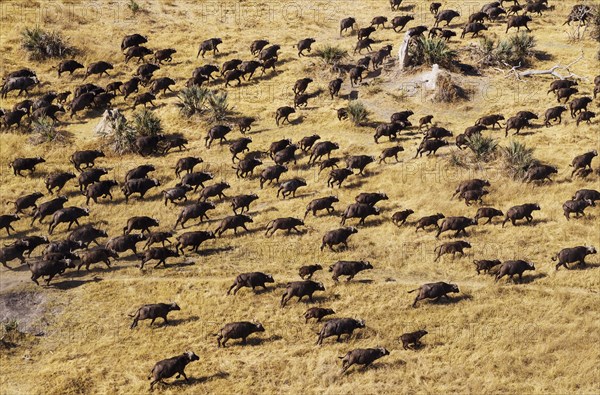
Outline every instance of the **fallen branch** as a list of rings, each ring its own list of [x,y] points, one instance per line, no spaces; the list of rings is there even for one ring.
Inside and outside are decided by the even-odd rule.
[[[583,59],[583,51],[579,57],[572,62],[566,65],[556,65],[546,70],[533,70],[517,71],[520,65],[512,67],[511,69],[506,72],[507,76],[512,74],[518,80],[522,81],[522,78],[531,76],[542,75],[551,75],[561,80],[571,78],[581,80],[589,80],[585,77],[581,77],[571,72],[570,69],[573,65],[577,63]],[[563,70],[569,73],[565,75],[560,73],[559,73],[558,70]]]

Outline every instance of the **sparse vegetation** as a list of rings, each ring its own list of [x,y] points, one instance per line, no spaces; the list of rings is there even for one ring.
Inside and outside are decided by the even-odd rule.
[[[348,105],[347,110],[349,117],[355,125],[359,125],[362,123],[367,121],[369,113],[364,104],[356,100],[352,100]]]
[[[127,153],[132,152],[134,147],[136,136],[136,130],[118,110],[106,110],[102,119],[96,127],[95,132],[103,141],[104,145],[114,152],[121,155]]]
[[[141,6],[134,0],[129,0],[129,3],[128,1],[127,6],[134,15],[143,10]]]
[[[204,113],[207,109],[206,104],[210,93],[208,89],[195,86],[183,88],[178,95],[179,101],[178,105],[182,114],[188,118],[194,115],[199,115]]]
[[[331,65],[343,60],[348,57],[348,52],[338,46],[326,45],[321,48],[315,51],[316,56],[320,58],[327,64]]]
[[[524,66],[530,64],[535,55],[536,42],[533,36],[525,32],[522,32],[499,41],[496,41],[487,37],[481,38],[478,45],[477,50],[481,58],[480,63],[489,66]]]
[[[433,99],[437,102],[441,102],[450,103],[468,99],[468,93],[464,89],[454,82],[450,74],[444,73],[438,74],[437,81],[435,91]]]
[[[61,58],[73,54],[75,50],[66,41],[59,32],[53,31],[46,31],[38,27],[26,28],[21,32],[21,47],[26,50],[32,60],[43,60],[49,58]]]
[[[476,160],[481,161],[487,162],[491,160],[495,155],[497,151],[498,145],[498,141],[491,137],[488,137],[480,134],[476,134],[466,139],[468,142],[468,147],[475,156]]]
[[[47,117],[33,119],[30,126],[30,131],[29,142],[34,145],[46,143],[57,143],[64,144],[69,141],[67,133],[59,130],[53,120]]]
[[[442,39],[431,39],[422,37],[413,41],[412,45],[409,48],[409,53],[410,61],[413,66],[421,66],[419,65],[431,66],[435,64],[445,68],[452,68],[452,62],[457,58],[457,52],[449,47],[446,41]]]
[[[210,110],[210,117],[211,121],[220,121],[224,119],[231,113],[232,109],[229,105],[228,100],[228,96],[227,92],[211,92],[208,97],[208,102]]]
[[[161,121],[159,117],[152,111],[148,110],[144,108],[144,109],[133,114],[132,121],[132,125],[137,135],[145,136],[149,136],[156,135],[162,133],[163,129]]]
[[[591,23],[591,30],[590,34],[593,39],[599,42],[600,42],[600,5],[597,4],[592,6],[591,20],[590,25]],[[600,55],[600,50],[599,53]]]
[[[525,144],[518,141],[513,140],[506,146],[500,148],[504,167],[510,177],[514,179],[521,179],[527,170],[535,161],[535,159],[533,155],[534,149],[526,146]]]

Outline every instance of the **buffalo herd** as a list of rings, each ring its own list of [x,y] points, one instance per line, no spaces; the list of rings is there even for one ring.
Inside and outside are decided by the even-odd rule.
[[[330,171],[322,188],[357,188],[346,179],[365,179],[372,168],[385,166],[392,157],[397,163],[404,148],[398,144],[384,149],[379,157],[364,154],[338,158],[330,156],[344,145],[343,136],[336,141],[323,140],[318,134],[278,140],[258,151],[250,151],[251,137],[230,140],[233,126],[218,123],[207,130],[203,145],[209,151],[213,143],[228,144],[237,179],[217,181],[211,172],[194,170],[204,159],[190,155],[173,163],[176,183],[169,188],[151,175],[157,168],[147,162],[129,170],[123,180],[105,179],[110,170],[95,165],[107,159],[102,149],[75,151],[68,159],[72,168],[46,177],[45,186],[50,198],[40,191],[23,190],[12,202],[15,211],[0,216],[0,231],[23,233],[31,229],[35,221],[50,218],[46,235],[20,236],[0,248],[0,262],[9,270],[14,262],[28,265],[33,283],[42,277],[48,286],[55,276],[103,262],[108,267],[130,250],[139,260],[141,270],[148,261],[167,268],[167,260],[191,253],[201,254],[202,243],[263,225],[266,237],[285,237],[293,232],[301,235],[314,230],[304,222],[318,216],[331,216],[341,213],[339,226],[324,233],[319,247],[336,253],[360,246],[361,233],[388,220],[399,228],[410,226],[426,232],[434,228],[436,238],[453,231],[453,237],[475,235],[481,227],[510,222],[511,226],[535,225],[534,217],[545,208],[533,201],[501,209],[487,206],[485,201],[493,189],[490,180],[473,178],[461,181],[449,199],[459,198],[470,209],[472,204],[480,206],[471,215],[449,216],[439,212],[424,213],[412,223],[408,217],[417,213],[417,206],[388,213],[377,204],[390,199],[384,192],[359,192],[352,203],[338,210],[339,197],[326,192],[308,202],[304,215],[275,218],[265,224],[256,224],[248,210],[260,198],[256,193],[228,196],[230,183],[256,180],[260,190],[276,184],[277,199],[301,199],[309,181],[300,177],[285,177],[305,157],[307,165]],[[89,83],[76,87],[70,105],[63,106],[72,92],[49,92],[36,101],[27,99],[1,114],[4,128],[19,127],[24,118],[47,117],[58,124],[58,115],[69,109],[71,118],[84,109],[108,109],[118,93],[126,97],[136,93],[131,106],[151,104],[178,83],[169,77],[154,78],[153,73],[179,55],[172,47],[153,50],[144,46],[150,39],[135,33],[121,40],[123,61],[142,62],[130,81],[113,81],[105,87]],[[173,218],[173,231],[160,230],[161,223],[150,214],[128,218],[121,234],[112,234],[82,221],[104,204],[113,199],[113,189],[120,189],[126,206],[149,195],[161,195],[167,208],[183,206]],[[275,70],[283,46],[261,39],[253,41],[249,53],[258,60],[229,59],[220,68],[210,64],[196,68],[186,86],[200,86],[220,77],[228,88],[231,82],[249,81],[258,68]],[[523,28],[528,31],[535,20],[531,15],[550,11],[546,0],[538,0],[504,9],[500,3],[491,3],[469,16],[460,38],[471,32],[473,38],[488,29],[484,22],[506,18],[506,31]],[[550,128],[566,112],[579,124],[590,124],[595,114],[587,109],[593,98],[579,95],[577,79],[554,80],[548,89],[561,105],[545,110],[543,125]],[[487,129],[504,128],[505,136],[512,130],[517,134],[539,117],[535,111],[521,111],[510,117],[500,113],[483,115],[456,138],[456,147],[464,150],[472,137]],[[400,32],[415,19],[409,15],[392,17],[375,16],[368,27],[357,29],[355,17],[347,17],[340,22],[340,36],[357,33],[355,52],[370,51],[377,42],[370,37],[381,28]],[[315,302],[315,293],[326,291],[324,283],[310,279],[322,268],[321,264],[300,266],[298,273],[301,280],[282,283],[281,309],[293,298]],[[421,114],[416,130],[424,133],[414,157],[430,156],[449,145],[454,132],[433,123],[433,115]],[[489,273],[497,281],[506,276],[521,281],[525,271],[536,270],[534,263],[524,260],[500,261],[493,256],[474,260],[476,274]],[[429,36],[449,40],[457,34],[448,29],[461,14],[451,9],[440,10],[441,4],[432,2],[433,27],[413,26],[406,33],[413,38],[429,30]],[[144,157],[168,155],[170,149],[186,149],[186,138],[161,135],[137,137],[136,153]],[[275,125],[295,124],[298,108],[307,105],[312,77],[299,78],[291,89],[295,97],[293,104],[279,107],[274,113]],[[187,364],[200,358],[190,351],[157,363],[150,373],[151,387],[176,374],[187,380],[184,370]],[[374,143],[395,141],[402,132],[413,128],[410,109],[393,113],[389,121],[375,125]],[[367,327],[364,320],[349,317],[327,319],[318,334],[318,346],[330,337],[352,336],[353,332]],[[243,345],[251,334],[267,331],[259,321],[226,323],[216,334],[218,347],[225,347],[229,339],[240,339]],[[41,84],[34,70],[22,69],[6,75],[1,92],[3,99],[12,91],[27,95]],[[578,219],[600,199],[600,191],[582,188],[561,206],[566,220]],[[85,65],[71,58],[57,65],[58,79],[64,74],[102,77],[115,68],[110,62],[99,61]],[[391,58],[391,46],[386,46],[347,69],[351,86],[362,84],[370,64],[376,70],[386,58]],[[327,267],[335,284],[344,275],[348,282],[365,270],[377,270],[377,265],[365,260],[339,260]],[[585,264],[586,256],[597,252],[593,246],[566,247],[551,257],[556,269]],[[460,292],[457,284],[433,281],[408,292],[418,292],[412,306],[425,299],[439,300]],[[132,329],[142,320],[161,318],[168,325],[167,314],[181,310],[177,303],[159,303],[140,306],[133,315]],[[354,364],[367,366],[390,353],[385,347],[352,350],[341,358],[344,372]],[[225,293],[236,295],[241,288],[264,289],[276,279],[263,272],[240,273]],[[30,177],[47,162],[43,157],[12,157],[9,166],[14,177]],[[229,199],[233,213],[218,220],[218,225],[211,231],[183,231],[191,220],[196,225],[210,220],[209,212]],[[550,182],[559,169],[551,165],[536,162],[525,170],[524,182],[538,184]],[[592,171],[592,161],[598,154],[596,150],[573,153],[571,177],[586,178]],[[447,254],[463,256],[473,246],[467,240],[445,242],[434,249],[435,261]],[[220,54],[220,48],[234,44],[220,38],[209,38],[199,44],[196,58]],[[419,349],[425,329],[401,335],[403,349]],[[308,57],[318,39],[308,37],[293,44],[297,58]],[[85,207],[68,205],[70,199],[62,192],[75,184],[86,199]],[[325,307],[310,307],[302,317],[318,321],[337,312]],[[328,84],[332,100],[339,94],[345,79],[337,77]],[[258,118],[242,117],[237,123],[244,136]],[[64,240],[51,238],[57,227],[73,228]],[[336,110],[339,121],[348,118],[348,108]],[[572,12],[567,23],[588,18]],[[32,252],[43,245],[47,245],[39,257],[30,258]],[[390,0],[391,11],[398,10],[402,0]],[[595,78],[595,98],[600,82],[600,75]],[[267,156],[275,163],[267,165]],[[190,202],[192,193],[199,197]],[[26,215],[33,219],[25,224]]]

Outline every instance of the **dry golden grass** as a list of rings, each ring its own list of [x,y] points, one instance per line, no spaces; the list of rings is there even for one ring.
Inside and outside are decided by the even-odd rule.
[[[600,247],[598,207],[587,209],[587,218],[565,221],[560,205],[580,188],[600,188],[598,178],[571,181],[568,164],[575,155],[600,146],[598,122],[578,128],[568,114],[560,127],[530,129],[516,139],[536,148],[535,157],[560,168],[552,183],[533,187],[506,178],[495,161],[474,172],[449,165],[450,148],[442,148],[434,158],[412,159],[421,136],[402,135],[402,163],[367,166],[369,177],[352,176],[342,189],[332,191],[339,196],[338,213],[361,191],[385,191],[391,199],[382,203],[383,215],[366,223],[350,240],[350,250],[339,253],[318,251],[323,232],[338,227],[339,216],[308,216],[304,235],[263,237],[264,225],[274,217],[301,216],[311,198],[333,193],[326,188],[326,176],[306,167],[304,157],[283,178],[300,175],[309,181],[294,200],[276,200],[276,188],[258,189],[258,179],[236,181],[226,145],[204,149],[205,121],[180,117],[174,94],[157,100],[166,133],[181,132],[190,140],[189,151],[145,160],[136,155],[110,156],[96,162],[112,169],[110,176],[122,181],[127,170],[145,161],[157,165],[156,176],[166,188],[175,184],[173,168],[179,157],[199,154],[217,179],[233,180],[228,195],[256,191],[261,197],[249,212],[254,218],[250,234],[230,235],[203,244],[203,253],[170,260],[169,268],[139,270],[128,253],[109,271],[97,264],[91,273],[71,274],[54,279],[55,287],[36,287],[25,270],[1,272],[2,297],[17,292],[44,294],[46,314],[35,319],[45,336],[21,339],[17,348],[0,351],[2,394],[146,393],[149,384],[146,377],[155,362],[192,348],[202,359],[185,369],[192,382],[161,387],[163,393],[463,393],[599,393],[599,256],[589,256],[590,270],[555,271],[550,258],[563,247],[586,244]],[[394,16],[385,0],[367,1],[234,3],[139,0],[143,11],[132,18],[125,2],[104,3],[56,2],[3,2],[1,41],[3,73],[31,65],[46,85],[40,91],[71,89],[80,83],[82,73],[57,79],[53,60],[29,65],[19,45],[19,31],[39,23],[43,28],[61,31],[81,53],[77,58],[85,64],[103,59],[116,63],[111,78],[88,79],[99,84],[128,79],[138,64],[124,64],[119,48],[121,37],[134,32],[149,34],[149,48],[177,48],[173,63],[162,67],[155,75],[175,77],[180,88],[196,66],[235,58],[250,59],[249,43],[260,37],[282,45],[278,75],[227,89],[236,112],[258,118],[251,133],[253,149],[264,149],[272,141],[286,137],[296,140],[313,133],[341,144],[337,157],[347,154],[378,154],[392,143],[373,144],[371,128],[337,122],[334,110],[347,104],[343,99],[330,100],[325,92],[290,119],[304,118],[300,124],[276,128],[273,119],[275,108],[293,103],[291,88],[296,79],[310,75],[315,81],[308,90],[326,89],[332,76],[316,57],[298,58],[292,45],[305,36],[318,39],[313,49],[331,42],[352,52],[356,37],[338,37],[339,19],[353,15],[363,27],[376,15]],[[390,66],[358,90],[374,121],[385,121],[391,113],[411,107],[417,118],[431,113],[438,124],[458,133],[482,115],[498,112],[510,115],[525,108],[541,114],[556,101],[546,93],[549,77],[517,82],[490,68],[482,76],[463,78],[473,99],[456,104],[431,104],[426,93],[414,87],[413,75],[401,76]],[[473,177],[487,177],[493,184],[485,203],[504,210],[515,204],[538,202],[543,210],[534,213],[534,225],[501,228],[498,224],[470,228],[468,239],[473,246],[466,257],[433,262],[433,247],[451,238],[445,234],[437,241],[431,231],[415,233],[412,225],[396,228],[389,219],[397,208],[413,208],[412,221],[435,212],[472,216],[477,209],[448,199],[459,181]],[[75,150],[98,146],[93,130],[100,117],[89,112],[62,125],[75,136],[72,146],[29,145],[27,136],[14,131],[0,135],[0,206],[11,209],[4,204],[26,191],[43,190],[44,175],[68,168],[67,157]],[[325,283],[326,292],[317,295],[317,304],[335,309],[337,315],[366,319],[367,329],[357,331],[349,342],[337,344],[329,338],[322,347],[314,345],[320,325],[304,323],[301,315],[311,304],[292,302],[283,310],[278,305],[284,283],[297,279],[298,266],[319,262],[327,266],[340,259],[369,259],[376,269],[359,275],[350,283],[334,284],[327,272],[317,272],[316,279]],[[580,84],[580,94],[591,94],[598,45],[588,39],[572,44],[561,25],[575,1],[551,2],[557,8],[530,24],[538,47],[553,58],[534,62],[535,69],[573,61],[583,50],[584,58],[571,70],[591,80]],[[119,235],[128,217],[148,214],[158,218],[166,231],[174,224],[179,208],[165,207],[156,189],[142,202],[134,198],[127,206],[116,189],[114,203],[91,204],[90,222],[99,224],[112,236]],[[491,277],[475,274],[472,259],[528,259],[537,265],[525,284],[495,283]],[[262,321],[267,332],[250,338],[249,345],[217,349],[214,334],[226,322],[251,319]],[[170,315],[173,325],[149,327],[146,320],[131,332],[129,314],[143,303],[176,301],[183,310]],[[338,357],[352,348],[386,346],[392,353],[365,371],[354,369],[340,377]],[[430,281],[453,281],[462,290],[452,303],[421,302],[416,310],[407,291]],[[224,293],[238,273],[258,270],[273,274],[278,285],[254,296],[247,288],[228,298]],[[32,177],[15,178],[6,166],[15,156],[43,155],[47,160]],[[399,335],[426,327],[425,347],[418,352],[402,350]],[[221,56],[196,60],[197,43],[209,37],[222,37]],[[210,213],[212,221],[189,229],[213,229],[231,210],[227,200]],[[398,46],[402,36],[388,29],[375,32],[376,48],[389,43]],[[466,48],[477,40],[451,40],[465,63],[474,64]],[[29,229],[27,218],[15,224],[19,235],[47,233],[44,225]],[[461,10],[460,23],[484,2],[446,5]],[[72,182],[65,187],[72,206],[85,204]],[[428,7],[416,5],[417,22],[432,25]],[[503,37],[505,24],[495,24],[488,34]],[[7,109],[17,102],[13,92],[0,104]],[[51,239],[66,238],[65,225],[60,225]],[[129,104],[120,97],[114,102],[130,116]],[[508,142],[498,130],[484,133],[498,137],[502,146]],[[346,81],[341,91],[347,94],[351,88]],[[597,112],[597,100],[590,109]]]

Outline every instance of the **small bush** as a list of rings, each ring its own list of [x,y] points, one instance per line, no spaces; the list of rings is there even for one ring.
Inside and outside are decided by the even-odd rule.
[[[535,55],[534,49],[536,45],[534,37],[524,31],[518,34],[496,43],[494,40],[487,38],[480,39],[477,51],[482,58],[481,63],[490,66],[500,66],[505,65],[516,66],[520,64],[522,66],[529,64],[531,60]]]
[[[354,100],[349,103],[347,109],[347,113],[348,111],[349,116],[355,125],[359,125],[362,123],[367,121],[369,112],[363,104],[358,101]]]
[[[115,153],[120,154],[131,152],[133,152],[136,138],[136,130],[117,109],[105,111],[102,119],[98,124],[95,129],[96,134],[105,141],[106,146]]]
[[[534,149],[526,147],[526,145],[516,141],[511,141],[507,147],[501,147],[501,153],[504,164],[504,167],[509,174],[514,179],[521,179],[529,167],[536,162],[533,156]]]
[[[415,40],[413,42],[409,49],[409,53],[410,63],[414,66],[418,66],[422,65],[431,66],[437,64],[442,67],[450,68],[457,55],[456,51],[450,49],[445,40],[441,39],[430,39],[422,37]]]
[[[130,0],[127,6],[134,15],[141,11],[142,11],[142,7],[135,1],[134,0]]]
[[[228,97],[227,92],[216,93],[212,91],[208,97],[208,101],[210,113],[210,117],[212,121],[220,121],[224,119],[231,113],[231,109],[228,103]]]
[[[591,32],[590,34],[593,39],[599,42],[600,42],[600,5],[599,5],[592,6],[591,20],[590,25],[591,23]],[[600,55],[600,51],[599,50],[599,55]],[[600,56],[599,57],[600,60]]]
[[[135,130],[138,135],[145,136],[151,136],[159,134],[163,131],[160,118],[153,112],[146,109],[140,111],[133,114],[132,123]]]
[[[4,333],[15,332],[18,330],[18,322],[16,319],[12,319],[2,323],[2,328],[4,332]]]
[[[461,87],[453,82],[452,77],[448,74],[444,73],[438,75],[434,94],[433,99],[436,102],[443,102],[448,103],[455,102],[468,99],[468,95],[466,91]]]
[[[450,165],[456,167],[464,168],[468,168],[469,166],[464,156],[461,151],[453,150],[452,149],[450,153],[448,156],[447,160]]]
[[[66,133],[57,129],[54,121],[47,117],[40,118],[37,118],[32,120],[30,127],[31,136],[29,138],[29,142],[32,144],[37,145],[45,143],[59,143],[63,144],[68,142],[68,137]]]
[[[490,137],[486,137],[480,134],[475,134],[468,138],[467,137],[468,147],[472,152],[477,160],[486,162],[493,158],[497,150],[498,146],[498,142],[494,139]]]
[[[333,64],[343,60],[348,57],[348,52],[345,50],[336,46],[326,45],[326,46],[315,51],[316,56],[322,59],[325,63],[329,64]]]
[[[61,58],[74,53],[74,50],[58,32],[47,32],[38,27],[33,28],[25,28],[21,33],[21,46],[28,52],[31,59],[36,60],[43,60],[49,58]]]
[[[206,104],[210,93],[208,89],[195,86],[182,89],[178,95],[179,101],[178,105],[182,114],[188,118],[196,114],[203,114],[207,109]]]

